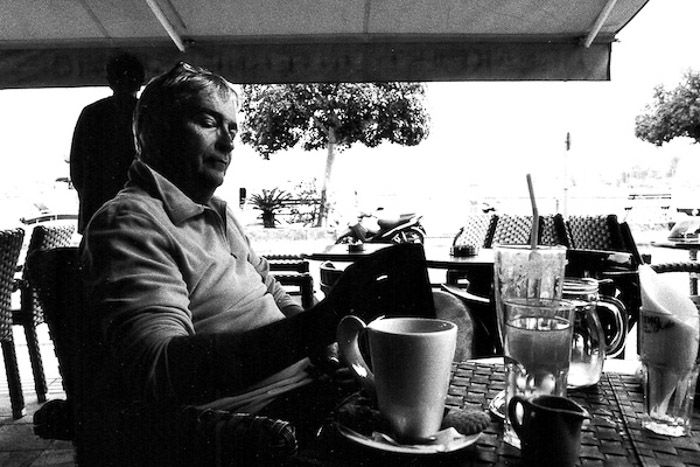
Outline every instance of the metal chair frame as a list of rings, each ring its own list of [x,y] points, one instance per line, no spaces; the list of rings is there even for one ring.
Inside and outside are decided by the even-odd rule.
[[[22,417],[26,414],[24,398],[22,389],[13,336],[12,323],[11,297],[14,287],[14,278],[25,234],[23,229],[0,230],[0,342],[4,359],[13,418],[17,419]]]

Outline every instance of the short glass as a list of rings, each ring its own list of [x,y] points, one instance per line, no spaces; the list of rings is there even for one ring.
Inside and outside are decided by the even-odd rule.
[[[566,396],[567,380],[570,358],[574,311],[573,305],[570,301],[538,298],[511,298],[504,301],[505,324],[504,329],[504,349],[507,375],[505,408],[512,397],[518,395],[528,398],[543,395]],[[510,444],[520,448],[520,441],[506,416],[504,440]]]
[[[644,407],[645,411],[641,426],[658,434],[677,437],[688,435],[691,429],[691,418],[696,384],[700,367],[697,361],[700,323],[698,315],[685,318],[679,318],[666,313],[654,312],[641,308],[641,357],[644,375]]]
[[[538,298],[561,299],[565,274],[566,258],[566,248],[561,246],[539,246],[534,250],[528,245],[495,246],[494,269],[494,296],[496,305],[497,321],[499,337],[503,344],[504,306],[504,300],[512,298]]]

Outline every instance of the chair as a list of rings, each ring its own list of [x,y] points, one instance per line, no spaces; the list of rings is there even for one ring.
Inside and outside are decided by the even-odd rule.
[[[539,245],[554,246],[559,245],[566,246],[567,248],[571,246],[571,240],[568,235],[564,218],[561,214],[550,215],[540,216],[539,229]]]
[[[314,283],[313,278],[309,272],[309,262],[300,255],[278,254],[265,255],[265,256],[272,274],[281,285],[289,287],[295,287],[298,289],[289,291],[290,295],[300,296],[301,300],[301,304],[304,309],[310,308],[315,302],[314,295]]]
[[[48,414],[41,411],[57,400],[50,401],[37,411],[34,418],[35,434],[45,438],[57,438],[57,433],[74,442],[77,465],[164,465],[164,459],[169,459],[179,465],[218,465],[232,460],[225,455],[239,455],[242,466],[252,462],[258,455],[265,458],[288,457],[296,447],[296,440],[291,427],[287,422],[245,414],[232,414],[224,411],[202,410],[188,405],[173,417],[172,425],[181,427],[182,433],[177,442],[188,443],[188,447],[177,446],[178,452],[163,452],[169,446],[172,450],[173,440],[164,443],[163,434],[149,422],[154,412],[138,402],[126,407],[98,399],[93,387],[96,383],[92,376],[103,370],[108,356],[97,327],[98,323],[87,314],[85,293],[83,288],[78,247],[62,247],[49,250],[37,250],[27,257],[26,266],[29,280],[34,284],[43,307],[46,321],[53,339],[66,392],[66,401],[62,404],[54,404]],[[56,426],[58,422],[67,422],[70,426]]]
[[[474,214],[467,216],[466,221],[455,236],[453,240],[453,246],[464,245],[473,245],[479,248],[490,248],[498,217],[491,214]]]
[[[368,319],[380,316],[410,316],[446,319],[457,324],[459,345],[456,357],[462,359],[471,357],[473,350],[473,321],[468,309],[459,301],[440,291],[433,291],[429,281],[422,244],[395,244],[358,259],[343,270],[328,267],[329,271],[335,272],[323,303],[329,304],[337,315],[358,314]]]
[[[619,251],[628,251],[620,229],[620,224],[616,215],[579,215],[569,216],[566,221],[566,225],[571,239],[570,247],[575,249],[586,250]]]
[[[47,387],[36,329],[38,325],[44,322],[43,313],[36,291],[27,277],[23,267],[22,278],[16,281],[16,287],[20,292],[20,308],[12,310],[12,319],[13,325],[20,325],[24,328],[34,380],[36,394],[39,402],[46,402]],[[35,251],[68,246],[75,231],[75,224],[61,224],[59,225],[38,225],[33,228],[27,250],[27,257]]]
[[[518,245],[529,244],[532,227],[532,215],[516,215],[504,214],[498,216],[492,241],[492,246],[499,245]]]
[[[14,286],[14,277],[24,237],[24,230],[20,229],[0,231],[0,341],[4,359],[13,418],[17,419],[23,417],[26,413],[19,371],[14,343],[12,325],[11,296]]]

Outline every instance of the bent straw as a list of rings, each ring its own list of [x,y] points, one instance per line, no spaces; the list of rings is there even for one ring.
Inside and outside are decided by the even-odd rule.
[[[538,245],[539,237],[539,217],[532,182],[531,176],[529,173],[526,176],[532,209],[532,211],[531,249],[536,250]]]

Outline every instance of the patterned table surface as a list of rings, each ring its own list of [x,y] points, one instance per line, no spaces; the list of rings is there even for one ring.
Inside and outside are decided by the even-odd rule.
[[[582,442],[579,464],[583,466],[622,465],[663,466],[700,465],[700,409],[696,408],[693,418],[693,425],[698,430],[690,437],[673,438],[657,435],[641,428],[641,414],[643,410],[643,395],[642,388],[636,376],[605,372],[597,385],[591,388],[569,391],[568,396],[586,408],[591,416],[591,420],[584,423],[582,431]],[[455,366],[447,403],[451,406],[488,409],[489,403],[505,386],[505,370],[503,364],[464,362]],[[518,465],[520,461],[520,451],[502,441],[503,430],[501,421],[492,416],[492,423],[483,433],[478,442],[464,453],[462,460],[454,465]]]

